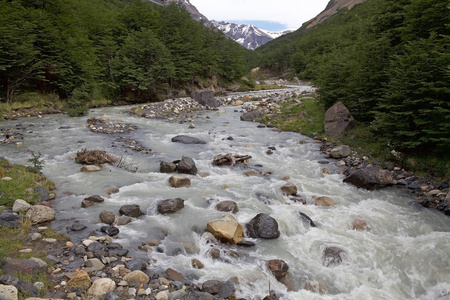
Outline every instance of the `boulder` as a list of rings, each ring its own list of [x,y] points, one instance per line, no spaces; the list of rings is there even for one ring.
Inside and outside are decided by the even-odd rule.
[[[121,215],[123,215],[136,218],[144,214],[142,212],[140,209],[140,206],[136,204],[131,204],[133,205],[125,205],[120,208],[119,213]]]
[[[119,192],[119,188],[114,186],[111,186],[107,188],[106,191],[107,194],[110,195],[114,194]]]
[[[329,246],[324,249],[323,254],[323,265],[327,267],[341,264],[344,259],[346,259],[347,255],[345,251],[342,249],[336,246]]]
[[[197,168],[195,163],[192,158],[186,157],[184,155],[178,164],[178,172],[181,173],[195,175],[197,174]]]
[[[56,212],[52,208],[42,205],[33,205],[27,212],[26,216],[30,219],[32,224],[38,224],[46,222],[53,221],[55,218]]]
[[[330,153],[330,156],[337,159],[342,158],[348,157],[351,153],[351,149],[349,146],[345,145],[341,145],[332,149]]]
[[[174,137],[170,140],[173,142],[185,144],[207,144],[207,142],[198,138],[185,135],[179,135]]]
[[[332,137],[340,138],[344,133],[355,126],[356,126],[356,121],[342,102],[338,102],[326,111],[324,121],[324,129],[326,134]]]
[[[31,208],[31,204],[30,204],[24,200],[20,199],[16,199],[11,210],[15,213],[24,212],[28,211],[29,208]]]
[[[18,289],[15,287],[11,285],[6,285],[0,284],[0,299],[5,300],[17,300],[18,298]]]
[[[223,299],[223,298],[227,298],[231,296],[235,293],[236,290],[233,283],[229,281],[228,281],[207,280],[209,281],[205,281],[202,285],[202,291],[213,295],[217,295],[217,297]]]
[[[223,212],[231,212],[234,214],[238,212],[239,210],[236,202],[229,200],[225,200],[227,201],[222,201],[217,204],[216,206],[216,210]]]
[[[233,216],[229,215],[226,215],[221,218],[209,221],[207,224],[207,230],[213,234],[217,238],[224,242],[231,244],[236,244],[243,240],[243,228]]]
[[[114,226],[110,226],[110,225],[108,226],[102,226],[101,228],[101,232],[103,232],[110,236],[116,236],[120,232],[118,228]]]
[[[112,211],[108,210],[105,210],[100,213],[99,217],[102,223],[104,223],[110,225],[114,223],[115,219],[115,215]]]
[[[148,283],[150,279],[149,278],[145,273],[139,270],[136,270],[129,273],[123,277],[123,280],[127,281],[131,283],[144,283],[144,284]]]
[[[297,193],[297,188],[295,184],[291,183],[287,183],[281,187],[281,189],[285,194],[289,196],[290,195],[296,195]]]
[[[160,172],[163,173],[173,173],[175,172],[177,167],[176,164],[173,163],[168,161],[161,161],[160,166]]]
[[[90,196],[83,199],[89,201],[93,202],[98,203],[104,202],[104,198],[100,197],[102,196],[96,195],[92,195],[94,196]]]
[[[172,187],[176,188],[187,187],[185,186],[190,186],[191,182],[189,178],[182,176],[178,175],[174,175],[169,178],[169,183],[170,183]]]
[[[276,259],[272,259],[274,260],[267,261],[266,265],[278,281],[279,280],[282,278],[286,277],[289,272],[290,269],[286,262],[285,262],[282,260]]]
[[[191,98],[195,100],[200,104],[204,106],[213,107],[219,107],[221,104],[221,102],[215,98],[214,99],[213,92],[214,91],[206,90],[196,90],[198,91],[193,91],[191,94]]]
[[[112,279],[106,278],[101,278],[94,281],[88,291],[88,295],[91,295],[95,297],[102,297],[112,292],[116,289],[116,285],[114,281]]]
[[[241,121],[252,121],[252,122],[257,120],[258,119],[262,118],[264,115],[263,111],[255,110],[253,111],[247,112],[243,114],[240,118]]]
[[[159,201],[157,207],[159,213],[163,214],[176,212],[184,208],[184,200],[180,198],[176,198],[174,199],[170,199]]]
[[[86,228],[87,227],[78,220],[76,220],[70,227],[71,230],[74,231],[80,231]]]
[[[280,233],[278,229],[278,224],[276,220],[268,215],[263,213],[260,213],[252,219],[246,225],[247,232],[249,237],[256,238],[271,239],[275,239],[279,237]]]
[[[78,270],[80,271],[76,272],[74,276],[67,282],[66,289],[70,291],[73,288],[79,289],[83,291],[86,291],[91,285],[91,279],[87,272],[83,270]]]
[[[394,181],[391,172],[375,167],[366,167],[368,168],[359,169],[349,174],[344,180],[344,182],[349,183],[359,188],[363,188],[369,190],[379,189],[388,186],[393,185]]]
[[[0,284],[2,284],[16,287],[20,293],[28,295],[32,297],[36,297],[40,294],[36,287],[32,284],[28,282],[21,280],[16,277],[14,277],[6,275],[0,275]],[[2,299],[1,296],[0,299]]]
[[[147,267],[147,263],[142,260],[139,258],[134,258],[126,263],[126,268],[129,270],[134,271],[139,270],[143,271]]]
[[[131,218],[128,216],[120,216],[117,221],[117,225],[120,226],[126,225],[132,222],[132,218]]]
[[[318,206],[324,206],[328,207],[333,206],[335,205],[334,200],[329,197],[323,196],[315,198],[315,205]]]
[[[180,281],[184,280],[185,277],[180,273],[170,268],[168,268],[165,273],[166,273],[167,277],[173,281]]]
[[[195,258],[194,257],[191,261],[192,265],[193,268],[198,269],[202,269],[204,268],[204,264],[202,262]]]

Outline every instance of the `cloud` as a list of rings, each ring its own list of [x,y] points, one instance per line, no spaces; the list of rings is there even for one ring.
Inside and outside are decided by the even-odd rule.
[[[222,20],[255,20],[276,22],[283,24],[288,28],[298,28],[305,22],[311,19],[324,10],[329,0],[189,0],[204,15],[209,19]]]

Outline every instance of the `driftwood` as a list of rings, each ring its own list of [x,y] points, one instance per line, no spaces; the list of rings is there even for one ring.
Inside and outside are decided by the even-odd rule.
[[[217,166],[226,165],[234,166],[237,163],[243,163],[247,166],[247,160],[251,158],[252,158],[252,156],[246,155],[233,155],[229,153],[230,154],[222,155],[223,154],[218,155],[213,158],[213,162],[212,164]]]
[[[75,159],[76,163],[88,165],[97,165],[104,164],[106,163],[111,164],[117,161],[119,159],[109,154],[105,151],[97,150],[90,150],[84,149],[82,150],[77,152],[76,158]]]

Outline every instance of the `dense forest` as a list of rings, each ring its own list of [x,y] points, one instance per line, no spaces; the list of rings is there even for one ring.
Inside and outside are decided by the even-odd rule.
[[[307,23],[295,32],[273,41],[257,49],[264,67],[280,74],[291,71],[292,76],[311,80],[318,86],[321,101],[326,108],[341,100],[360,123],[369,126],[374,138],[382,140],[394,149],[403,151],[440,152],[448,155],[450,147],[450,1],[437,0],[368,0],[349,10],[343,9],[325,22],[310,29],[306,29]]]
[[[245,72],[245,57],[249,52],[228,39],[219,31],[202,25],[191,18],[188,12],[174,4],[163,7],[147,1],[105,0],[0,0],[0,102],[12,102],[15,95],[28,91],[56,94],[59,98],[66,99],[73,106],[82,105],[88,98],[105,97],[118,100],[138,101],[155,101],[161,97],[190,87],[201,86],[202,81],[213,79],[217,82],[228,82],[240,78]]]

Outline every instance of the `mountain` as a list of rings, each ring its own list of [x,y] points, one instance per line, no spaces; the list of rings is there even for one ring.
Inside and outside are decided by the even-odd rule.
[[[211,25],[210,21],[203,15],[201,14],[195,6],[191,4],[189,0],[148,0],[151,2],[161,5],[166,6],[172,4],[170,3],[175,3],[180,6],[186,9],[196,21],[203,22],[204,22],[204,24],[208,26]]]
[[[307,26],[307,28],[310,28],[315,26],[316,25],[321,23],[333,15],[340,9],[345,8],[350,9],[355,5],[363,2],[366,0],[330,0],[325,9],[318,15],[313,19],[310,22]]]
[[[236,41],[244,47],[248,49],[253,50],[266,43],[276,38],[288,33],[292,32],[292,30],[287,30],[276,32],[269,31],[258,28],[252,25],[244,24],[238,24],[222,21],[218,21],[212,20],[211,23],[220,30],[225,33],[225,35]]]

